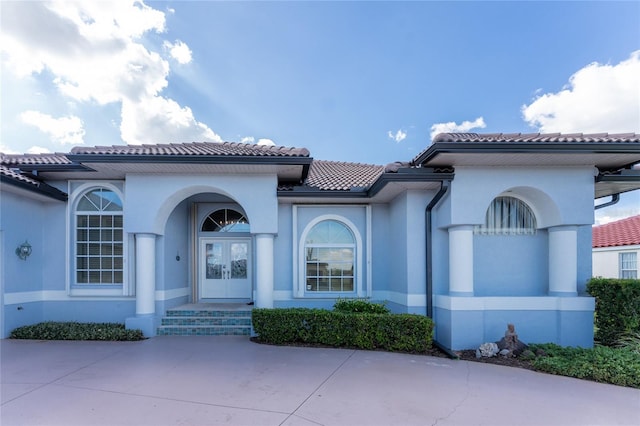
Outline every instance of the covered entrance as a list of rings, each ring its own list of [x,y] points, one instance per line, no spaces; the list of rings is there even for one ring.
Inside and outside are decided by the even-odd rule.
[[[197,207],[198,227],[197,259],[196,263],[197,273],[197,300],[204,302],[222,299],[226,301],[237,300],[251,300],[253,287],[252,272],[253,268],[252,243],[249,223],[244,213],[237,205],[229,206],[212,203],[198,203]]]

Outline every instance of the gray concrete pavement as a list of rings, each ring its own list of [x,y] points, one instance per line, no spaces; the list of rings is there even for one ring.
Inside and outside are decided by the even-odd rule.
[[[254,344],[245,337],[195,337],[163,336],[139,342],[120,342],[0,341],[1,403],[0,424],[5,425],[287,425],[291,426],[336,425],[640,425],[640,390],[600,384],[513,368],[424,356],[338,349],[283,347]]]

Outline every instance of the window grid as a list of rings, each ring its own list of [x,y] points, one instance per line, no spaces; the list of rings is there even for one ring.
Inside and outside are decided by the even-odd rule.
[[[330,247],[307,245],[307,249],[306,272],[307,270],[306,283],[307,291],[320,292],[354,292],[354,250],[352,246],[338,247],[334,246]]]
[[[355,239],[350,229],[341,222],[334,220],[327,220],[317,223],[308,233],[305,240],[305,279],[306,291],[311,293],[332,292],[339,292],[343,293],[355,291]]]
[[[123,285],[124,279],[124,268],[123,261],[124,257],[123,220],[119,198],[111,191],[104,189],[98,189],[87,192],[79,201],[76,216],[75,252],[76,266],[76,285]]]
[[[625,279],[637,279],[638,275],[637,260],[637,252],[628,252],[626,253],[620,253],[619,256],[620,274],[620,278]]]
[[[202,225],[201,230],[203,232],[249,232],[249,222],[243,214],[233,209],[221,209],[215,211],[206,217]]]

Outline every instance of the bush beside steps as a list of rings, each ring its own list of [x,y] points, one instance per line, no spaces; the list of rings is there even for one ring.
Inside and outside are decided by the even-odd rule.
[[[19,327],[13,330],[9,337],[13,339],[56,340],[86,340],[109,341],[136,341],[143,340],[144,336],[141,330],[135,329],[125,329],[125,324],[113,323],[90,323],[68,322],[43,322],[37,324]]]

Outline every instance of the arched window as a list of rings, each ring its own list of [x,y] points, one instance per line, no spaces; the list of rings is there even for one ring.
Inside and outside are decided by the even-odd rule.
[[[215,211],[206,217],[202,225],[201,230],[203,232],[250,232],[250,227],[249,222],[243,214],[233,209],[220,209]]]
[[[535,216],[529,206],[524,202],[517,198],[505,196],[501,196],[494,199],[487,210],[484,224],[475,228],[475,233],[482,235],[534,235],[537,229]]]
[[[316,224],[307,234],[304,242],[305,264],[305,283],[307,292],[355,292],[355,261],[356,241],[350,229],[344,224],[335,220],[325,220]]]
[[[123,285],[124,278],[123,267],[124,250],[123,229],[123,208],[121,198],[113,191],[106,188],[96,188],[88,191],[81,195],[75,209],[75,284],[80,285]]]

